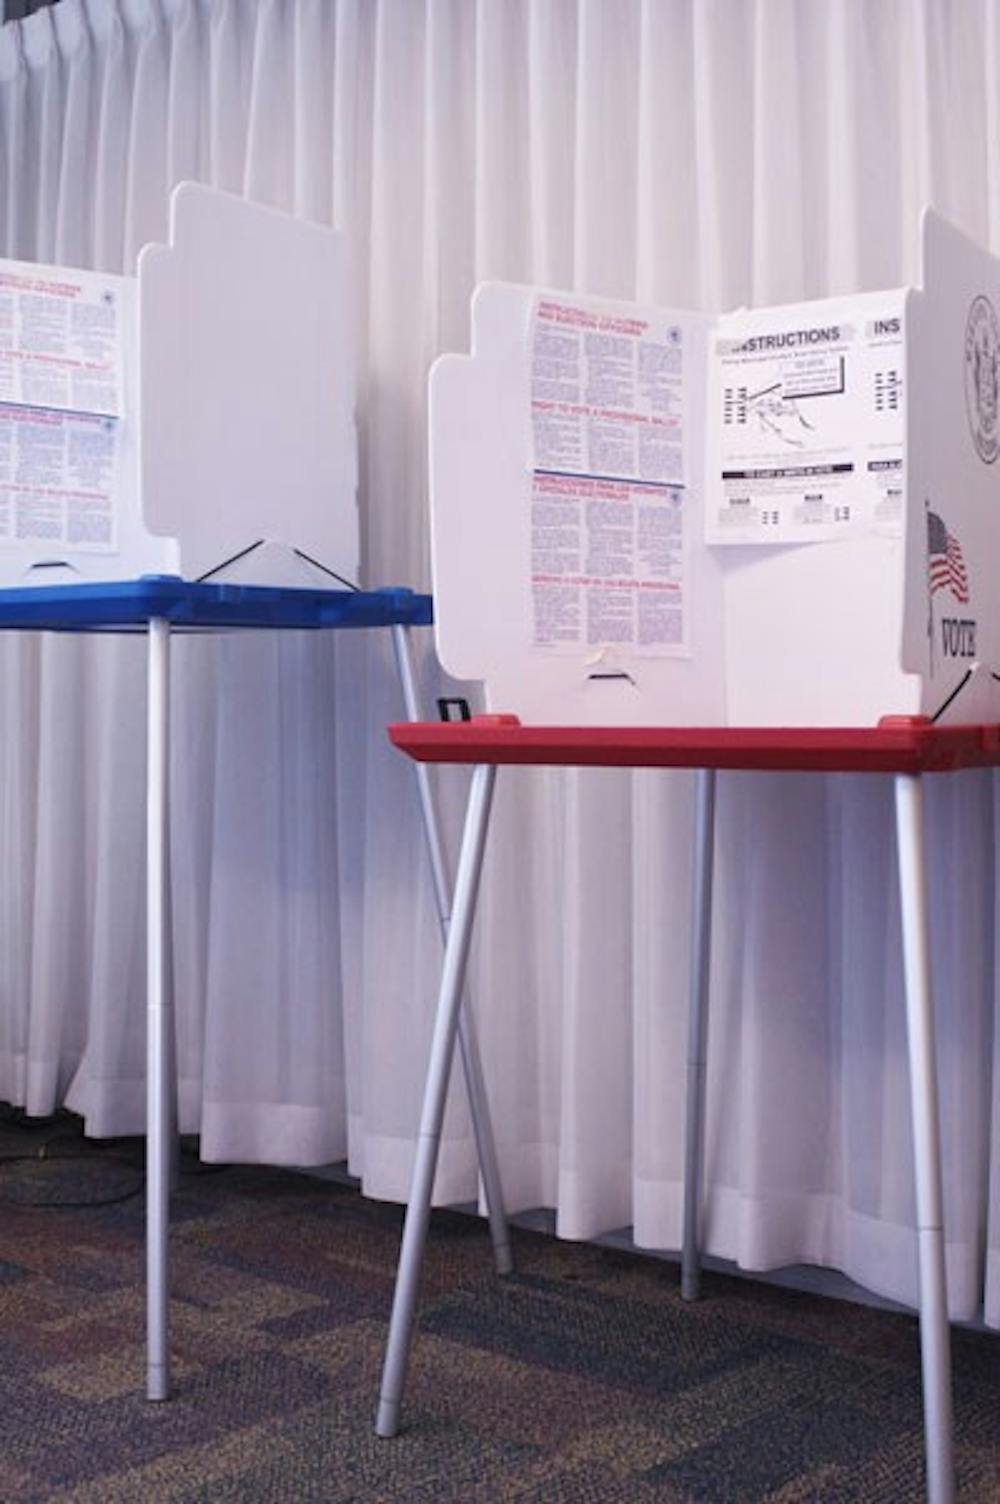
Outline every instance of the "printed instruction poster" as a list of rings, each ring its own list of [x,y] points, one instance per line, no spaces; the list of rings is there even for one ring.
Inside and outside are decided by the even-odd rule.
[[[114,546],[115,524],[113,501],[118,422],[112,418],[0,404],[0,543],[17,544],[38,540],[54,545],[105,551]]]
[[[0,401],[119,417],[121,413],[121,352],[120,299],[113,280],[83,273],[54,271],[24,263],[0,263]]]
[[[116,547],[115,484],[118,467],[123,390],[121,279],[24,263],[0,262],[0,546],[39,542],[80,551],[109,552]]]
[[[827,541],[861,532],[901,534],[903,513],[903,297],[901,293],[759,310],[719,321],[709,354],[709,503],[706,509],[706,536],[708,543],[793,543]]]
[[[532,448],[531,572],[534,646],[548,651],[614,648],[655,655],[688,656],[688,527],[685,503],[684,333],[671,314],[614,313],[594,303],[540,298],[533,311],[529,335]]]

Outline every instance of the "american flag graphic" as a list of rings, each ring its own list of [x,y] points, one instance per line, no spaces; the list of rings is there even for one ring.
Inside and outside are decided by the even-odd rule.
[[[959,604],[967,604],[969,600],[969,580],[961,548],[957,539],[949,532],[940,516],[928,509],[927,516],[927,536],[929,587],[931,595],[942,589],[949,589]]]

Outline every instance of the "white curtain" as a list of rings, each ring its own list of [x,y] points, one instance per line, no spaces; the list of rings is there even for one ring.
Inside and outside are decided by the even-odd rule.
[[[467,347],[469,292],[486,276],[709,310],[915,281],[919,208],[928,201],[1000,252],[1000,5],[993,0],[227,0],[63,0],[51,10],[0,29],[0,247],[11,256],[130,271],[141,243],[162,234],[170,185],[191,176],[342,227],[353,244],[361,365],[359,401],[365,571],[368,582],[427,585],[423,383],[436,352]],[[183,1126],[201,1131],[205,1156],[316,1164],[347,1154],[370,1194],[403,1198],[407,1184],[440,955],[410,771],[381,730],[400,711],[386,642],[370,638],[185,641],[177,652],[174,787],[176,969]],[[890,791],[885,780],[733,775],[721,779],[711,1036],[707,1246],[756,1269],[798,1259],[830,1263],[886,1294],[915,1298],[912,1171]],[[579,1238],[631,1223],[641,1245],[678,1245],[691,801],[690,775],[537,772],[502,774],[472,984],[509,1205],[555,1205],[561,1233]],[[142,819],[144,670],[140,643],[25,640],[0,644],[0,1094],[39,1113],[65,1097],[98,1134],[138,1129],[143,1095]],[[996,1037],[994,790],[987,774],[932,782],[929,799],[951,1309],[1000,1320],[1000,1076]],[[477,1182],[467,1111],[456,1091],[438,1185],[440,1200],[469,1198]],[[451,769],[438,779],[453,852],[467,775]]]

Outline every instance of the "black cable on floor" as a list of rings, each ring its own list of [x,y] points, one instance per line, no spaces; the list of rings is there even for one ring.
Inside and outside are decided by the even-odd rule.
[[[40,1198],[0,1194],[0,1205],[5,1205],[57,1210],[87,1209],[121,1204],[141,1194],[145,1187],[144,1139],[132,1139],[133,1149],[97,1147],[96,1141],[86,1139],[80,1130],[80,1118],[62,1108],[45,1117],[30,1117],[23,1108],[0,1102],[0,1134],[6,1132],[11,1138],[23,1135],[31,1142],[38,1133],[47,1135],[30,1149],[0,1150],[0,1174],[4,1165],[51,1163],[57,1161],[78,1160],[92,1167],[98,1163],[127,1167],[136,1171],[137,1182],[124,1191],[84,1200]],[[187,1178],[218,1175],[231,1168],[227,1164],[203,1165],[198,1158],[195,1138],[193,1148],[180,1144],[179,1174]]]

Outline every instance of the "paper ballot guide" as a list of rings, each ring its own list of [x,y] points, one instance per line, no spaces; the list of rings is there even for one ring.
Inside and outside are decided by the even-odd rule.
[[[734,313],[716,320],[583,298],[538,296],[531,311],[528,351],[532,500],[530,571],[535,649],[574,652],[589,645],[615,646],[643,656],[687,656],[690,651],[690,563],[692,546],[829,543],[869,533],[900,537],[903,525],[903,292],[899,291]]]
[[[901,534],[903,521],[903,292],[893,293],[754,311],[721,319],[709,336],[705,537],[708,543],[788,543],[830,541],[857,533]]]
[[[6,260],[0,264],[0,547],[42,546],[100,553],[116,548],[115,492],[119,458],[123,381],[122,361],[125,284],[122,278]]]

